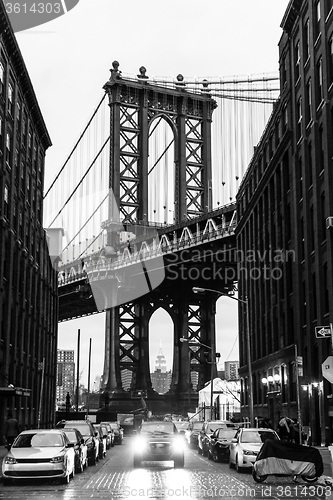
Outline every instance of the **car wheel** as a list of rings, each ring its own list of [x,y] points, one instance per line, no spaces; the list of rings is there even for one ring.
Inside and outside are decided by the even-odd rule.
[[[174,468],[183,468],[184,466],[184,456],[181,456],[174,460]]]
[[[89,465],[94,465],[92,466],[96,465],[96,457],[94,453],[94,456],[89,459],[88,462]]]
[[[133,465],[136,469],[136,467],[140,467],[141,465],[141,460],[138,456],[134,456],[133,461]]]
[[[267,477],[267,475],[261,475],[263,476],[258,475],[254,469],[253,468],[252,473],[253,479],[258,483],[262,483]]]
[[[242,472],[243,468],[239,465],[238,456],[237,454],[236,457],[236,463],[235,465],[237,472]]]

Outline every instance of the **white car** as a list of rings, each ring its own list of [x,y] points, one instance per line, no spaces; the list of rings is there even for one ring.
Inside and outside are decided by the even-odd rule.
[[[252,468],[261,447],[266,439],[274,439],[279,440],[279,436],[274,430],[266,428],[239,428],[234,437],[231,441],[229,459],[229,467],[235,467],[238,472],[246,468]]]
[[[10,484],[14,480],[37,478],[50,479],[54,479],[59,478],[62,482],[69,483],[71,477],[74,477],[75,471],[75,452],[73,446],[64,432],[60,429],[35,429],[21,432],[15,440],[10,450],[5,456],[2,463],[2,480],[4,485]]]

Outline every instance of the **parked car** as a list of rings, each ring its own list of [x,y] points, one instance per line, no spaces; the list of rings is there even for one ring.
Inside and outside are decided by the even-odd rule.
[[[74,477],[75,471],[75,453],[74,449],[65,433],[60,429],[35,429],[21,432],[15,440],[10,450],[3,459],[2,466],[2,480],[4,485],[10,484],[13,479],[17,480],[34,478],[51,479],[59,478],[62,482],[69,483],[71,477]]]
[[[147,421],[142,423],[133,443],[134,449],[133,463],[134,467],[139,467],[142,461],[174,461],[174,467],[184,467],[184,449],[185,443],[183,437],[180,436],[173,422],[169,421]]]
[[[189,446],[193,447],[197,447],[199,433],[202,428],[204,422],[202,421],[191,421],[188,426],[188,427],[185,431],[185,437],[187,442]]]
[[[114,444],[115,436],[114,431],[111,426],[110,422],[101,422],[101,424],[105,425],[107,429],[109,437],[110,448],[111,447],[113,447],[115,443]]]
[[[115,444],[120,444],[121,446],[123,439],[123,429],[118,422],[109,422],[114,432],[115,439],[114,440]]]
[[[228,461],[230,452],[229,448],[232,440],[235,436],[237,429],[233,428],[217,428],[209,438],[208,445],[208,459],[216,461],[216,462],[225,460]]]
[[[63,430],[68,438],[71,445],[73,445],[75,454],[75,472],[82,472],[88,465],[87,444],[86,446],[85,441],[81,433],[78,429],[74,428],[69,428],[65,427]]]
[[[94,427],[98,434],[99,444],[99,458],[103,459],[106,455],[106,449],[107,437],[106,439],[107,432],[105,427],[100,424],[94,424]]]
[[[278,435],[274,430],[266,428],[239,428],[235,436],[232,440],[230,446],[229,464],[230,468],[235,466],[237,471],[247,468],[252,468],[258,454],[263,443],[268,439],[274,439],[278,440],[280,439]]]
[[[218,420],[216,421],[208,421],[204,422],[198,436],[197,447],[198,453],[204,456],[208,456],[209,443],[212,433],[219,428],[232,428],[236,430],[238,426],[231,421],[223,420]]]
[[[179,420],[175,421],[173,421],[179,433],[185,436],[185,432],[188,427],[189,423],[188,421],[184,420],[181,421]]]
[[[87,420],[61,420],[56,424],[56,428],[75,428],[79,430],[84,438],[87,446],[87,450],[88,460],[89,465],[95,465],[99,458],[99,440],[97,436],[97,432],[94,428],[91,422]]]

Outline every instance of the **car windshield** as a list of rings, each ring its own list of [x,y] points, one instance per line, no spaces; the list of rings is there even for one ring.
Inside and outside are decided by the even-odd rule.
[[[202,427],[202,422],[193,422],[192,427],[192,429],[201,429]]]
[[[76,443],[77,441],[77,437],[75,431],[71,430],[68,430],[64,429],[64,431],[68,438],[71,443]]]
[[[168,435],[173,434],[177,432],[177,430],[172,423],[164,422],[160,422],[162,423],[145,423],[141,428],[141,434],[145,434],[149,435],[154,434],[166,434]]]
[[[233,438],[235,436],[236,430],[234,429],[220,429],[218,433],[218,438],[220,439],[224,439],[228,440]]]
[[[214,432],[214,431],[224,425],[220,423],[215,423],[211,422],[213,423],[209,423],[207,427],[207,433],[211,433]]]
[[[277,435],[274,432],[270,431],[261,431],[243,430],[243,432],[241,438],[241,442],[246,443],[258,443],[260,444],[266,441],[266,439],[277,439]]]
[[[60,434],[52,433],[30,433],[28,434],[21,434],[17,439],[15,443],[14,448],[19,448],[40,447],[60,447],[64,446],[64,442],[62,437]]]
[[[76,423],[75,421],[75,426],[72,422],[71,427],[74,427],[80,431],[82,435],[86,437],[91,436],[90,428],[88,424],[84,423],[84,421],[81,423]],[[65,424],[65,426],[69,427],[70,425]]]

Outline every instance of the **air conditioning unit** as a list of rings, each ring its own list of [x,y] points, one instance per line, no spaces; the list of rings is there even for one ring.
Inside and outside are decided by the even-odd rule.
[[[331,217],[327,217],[326,222],[326,228],[328,228],[326,229],[333,228],[333,216],[329,216]]]

